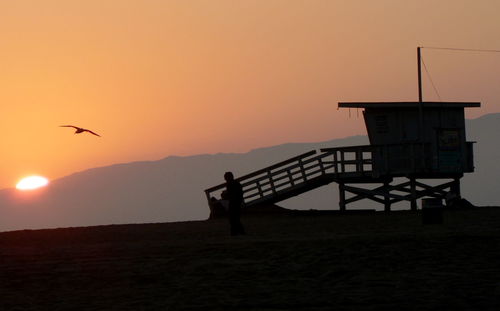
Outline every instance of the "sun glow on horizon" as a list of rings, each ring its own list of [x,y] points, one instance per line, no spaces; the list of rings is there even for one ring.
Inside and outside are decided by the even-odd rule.
[[[33,175],[34,176],[29,176],[21,179],[16,185],[16,189],[25,191],[26,190],[34,190],[45,186],[48,185],[49,181],[47,178],[41,176],[37,176]]]

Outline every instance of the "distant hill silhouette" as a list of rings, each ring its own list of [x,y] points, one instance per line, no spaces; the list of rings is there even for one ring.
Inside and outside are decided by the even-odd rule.
[[[354,136],[348,138],[316,143],[292,143],[253,150],[242,154],[207,154],[184,157],[172,156],[156,161],[133,162],[90,169],[52,181],[48,188],[22,196],[14,189],[5,189],[0,191],[0,231],[20,229],[84,226],[112,224],[167,222],[207,219],[209,212],[203,190],[216,184],[224,182],[222,176],[225,171],[231,170],[238,176],[310,150],[331,147],[368,144],[367,136]],[[500,147],[497,143],[497,135],[500,131],[500,114],[489,114],[477,119],[467,121],[468,140],[477,141],[475,148],[476,173],[468,174],[463,180],[462,194],[475,205],[499,205],[500,201],[498,194],[498,177],[500,173]],[[337,184],[332,184],[280,203],[281,206],[296,209],[338,209]],[[358,205],[348,206],[348,208],[381,208],[370,201],[360,201]],[[406,208],[406,204],[399,207]]]

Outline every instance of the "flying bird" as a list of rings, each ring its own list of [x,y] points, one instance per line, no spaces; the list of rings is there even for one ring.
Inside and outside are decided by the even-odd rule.
[[[101,137],[100,135],[90,130],[75,126],[71,125],[62,125],[59,127],[70,127],[76,129],[76,130],[74,134],[79,134],[84,132],[88,132],[96,136]]]

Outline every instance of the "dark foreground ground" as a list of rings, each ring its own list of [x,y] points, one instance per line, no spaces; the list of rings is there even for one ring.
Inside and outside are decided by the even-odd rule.
[[[0,233],[0,310],[500,310],[500,208],[484,208],[475,210],[446,212],[444,225],[422,225],[420,214],[411,212],[377,213],[360,215],[292,216],[244,217],[243,221],[249,233],[243,237],[229,237],[226,220],[162,224],[127,225]]]

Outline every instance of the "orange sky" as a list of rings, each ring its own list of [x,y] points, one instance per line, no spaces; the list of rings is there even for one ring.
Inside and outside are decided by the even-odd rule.
[[[0,188],[11,187],[24,175],[35,173],[54,179],[86,168],[139,160],[154,160],[173,155],[225,152],[245,152],[251,149],[289,142],[312,142],[365,133],[364,126],[354,111],[350,120],[347,111],[337,110],[337,101],[417,100],[415,50],[418,45],[493,49],[500,49],[499,20],[500,1],[402,1],[270,0],[254,1],[80,0],[0,1]],[[500,73],[500,55],[423,50],[424,59],[443,100],[483,101],[483,108],[469,111],[469,118],[500,111],[497,92]],[[59,128],[60,124],[75,124],[94,130],[104,136],[73,135],[71,129]],[[436,96],[426,79],[424,100],[437,100]]]

